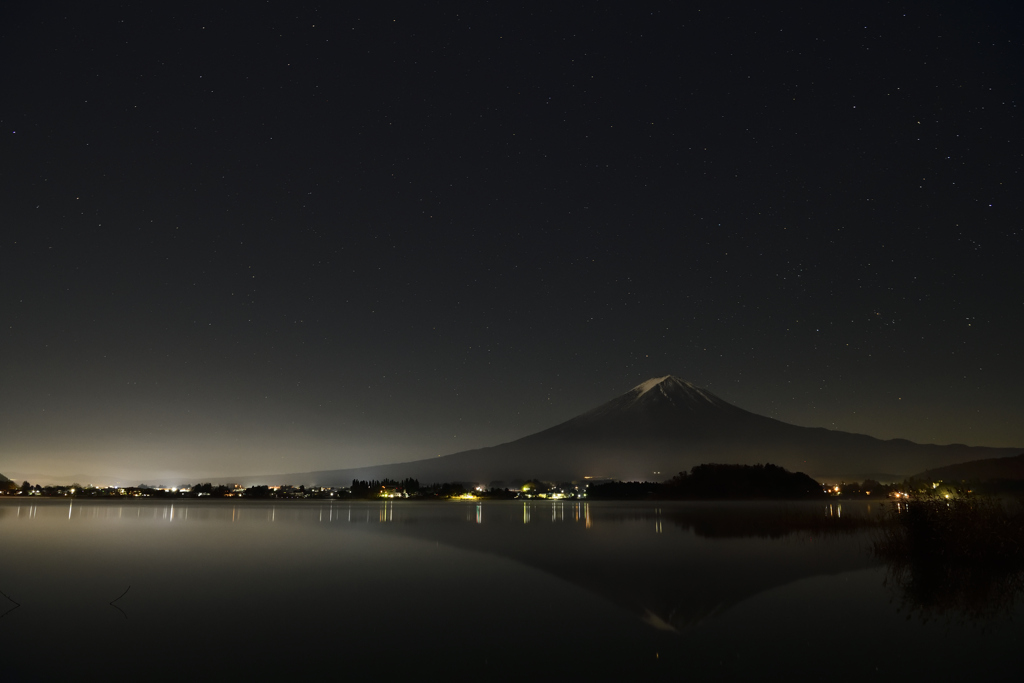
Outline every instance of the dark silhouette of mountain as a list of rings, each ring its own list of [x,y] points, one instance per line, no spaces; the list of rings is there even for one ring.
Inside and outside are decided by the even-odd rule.
[[[559,425],[505,444],[416,461],[361,468],[277,475],[262,478],[317,485],[348,486],[352,480],[415,477],[422,482],[465,481],[486,483],[536,478],[552,481],[574,481],[586,478],[646,481],[662,481],[704,463],[754,464],[773,463],[792,471],[803,472],[818,479],[857,479],[900,480],[914,472],[966,461],[1016,454],[1021,448],[991,448],[960,445],[923,445],[900,439],[883,441],[866,435],[792,425],[741,409],[702,389],[671,375],[646,381],[625,394]]]
[[[929,470],[913,476],[916,479],[938,481],[981,481],[1006,480],[1019,481],[1024,479],[1024,453],[1011,457],[992,458],[951,465]]]

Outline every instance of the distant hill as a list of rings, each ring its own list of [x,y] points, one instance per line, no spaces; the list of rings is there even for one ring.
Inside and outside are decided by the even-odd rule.
[[[802,472],[793,473],[771,464],[759,465],[705,464],[693,468],[689,473],[680,473],[665,483],[641,482],[611,482],[593,485],[587,489],[587,497],[593,499],[648,499],[707,500],[790,500],[827,498],[820,484]]]
[[[0,474],[0,484],[8,482],[9,482],[12,481],[2,474]]]
[[[820,484],[802,472],[790,472],[781,467],[770,464],[760,465],[739,465],[705,464],[693,468],[688,475],[679,474],[666,485],[673,490],[673,497],[688,499],[809,499],[826,497]]]
[[[1019,454],[1021,448],[990,448],[959,445],[923,445],[900,439],[883,441],[869,436],[819,428],[800,427],[746,411],[705,390],[671,375],[646,381],[621,396],[561,424],[508,443],[423,460],[361,468],[236,478],[246,482],[286,481],[296,484],[346,486],[354,479],[417,478],[422,482],[463,481],[494,483],[533,478],[555,481],[570,481],[588,478],[639,481],[665,480],[702,463],[758,464],[770,462],[792,471],[804,472],[820,481],[833,479],[862,480],[868,478],[897,481],[913,473],[961,462]]]
[[[1010,457],[992,458],[957,464],[925,471],[914,476],[915,479],[938,481],[965,481],[1024,480],[1024,453]]]

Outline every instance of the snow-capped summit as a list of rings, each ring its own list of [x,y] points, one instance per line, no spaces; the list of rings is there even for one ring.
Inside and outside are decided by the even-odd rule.
[[[700,416],[700,420],[721,419],[726,413],[735,416],[749,413],[723,400],[707,390],[672,375],[649,379],[636,386],[632,390],[569,421],[566,425],[601,422],[607,429],[623,420],[634,421],[638,419],[658,421],[658,426],[648,425],[643,430],[670,428],[675,430],[681,420],[688,423]]]
[[[635,396],[634,402],[638,402],[644,399],[650,400],[656,397],[661,400],[666,400],[670,403],[691,408],[706,404],[716,407],[733,407],[710,392],[691,383],[671,375],[661,377],[649,379],[633,388],[632,392]]]
[[[689,384],[670,375],[649,379],[634,387],[632,391],[637,393],[639,397],[656,387],[667,380],[673,380],[685,384]]]

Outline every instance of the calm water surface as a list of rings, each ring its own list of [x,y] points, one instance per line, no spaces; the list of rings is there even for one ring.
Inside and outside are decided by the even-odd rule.
[[[857,522],[878,512],[877,505],[784,504],[507,502],[398,503],[78,501],[0,500],[0,637],[8,666],[4,680],[46,679],[66,665],[70,676],[90,668],[168,679],[191,675],[427,675],[464,673],[494,679],[563,674],[661,678],[736,679],[773,672],[847,680],[884,675],[915,676],[940,665],[944,675],[1008,675],[1022,643],[1024,609],[1005,599],[972,614],[915,603],[869,552],[873,531]]]

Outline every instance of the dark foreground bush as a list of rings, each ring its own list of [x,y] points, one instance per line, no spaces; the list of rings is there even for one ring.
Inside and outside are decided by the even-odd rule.
[[[885,559],[910,561],[923,560],[978,564],[1001,564],[1024,561],[1024,516],[1019,505],[1002,503],[995,499],[969,496],[949,500],[945,499],[917,500],[901,504],[895,504],[889,509],[882,530],[882,536],[875,544],[876,554]]]
[[[989,498],[968,497],[949,500],[941,499],[912,501],[908,504],[893,505],[887,514],[874,547],[874,553],[888,564],[890,585],[901,593],[904,606],[924,618],[951,613],[982,620],[1000,612],[1008,612],[1024,590],[1024,513],[1020,505],[1003,503]]]

